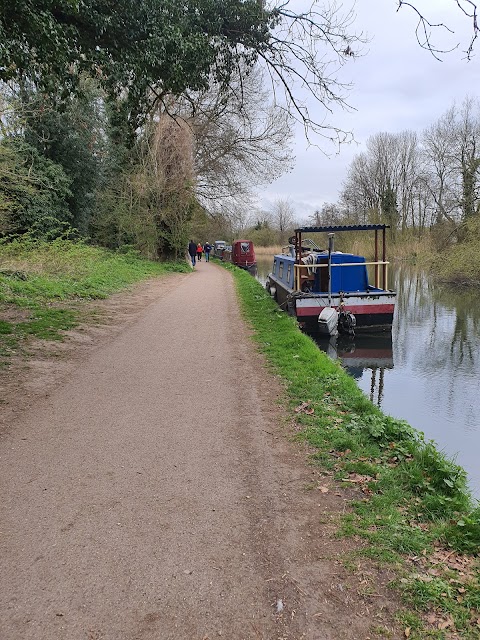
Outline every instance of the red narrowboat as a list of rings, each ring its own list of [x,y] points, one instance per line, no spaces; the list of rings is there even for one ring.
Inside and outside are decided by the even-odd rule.
[[[253,242],[250,240],[235,240],[233,243],[230,251],[227,249],[224,253],[224,259],[229,261],[241,268],[248,270],[254,269],[256,266],[256,259]]]

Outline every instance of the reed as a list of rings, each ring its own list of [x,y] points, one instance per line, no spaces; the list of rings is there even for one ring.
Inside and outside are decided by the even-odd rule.
[[[274,255],[282,252],[282,248],[279,244],[278,246],[265,246],[267,247],[259,246],[255,246],[255,253],[257,256],[261,256],[263,257],[268,256],[272,256]]]

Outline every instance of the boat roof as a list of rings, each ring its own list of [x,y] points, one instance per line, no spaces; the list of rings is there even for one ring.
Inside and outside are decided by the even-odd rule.
[[[320,232],[332,232],[355,231],[383,230],[391,227],[389,225],[381,224],[368,224],[364,225],[340,225],[318,226],[310,226],[300,227],[294,230],[296,233],[301,232],[313,233]]]

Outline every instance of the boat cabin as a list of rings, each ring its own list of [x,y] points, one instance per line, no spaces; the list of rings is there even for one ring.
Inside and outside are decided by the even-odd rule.
[[[366,259],[362,256],[334,251],[331,255],[331,264],[336,266],[331,271],[331,292],[364,291],[375,289],[368,284],[368,277]],[[306,268],[300,273],[301,291],[306,292],[328,292],[329,288],[328,253],[311,254],[306,257],[304,264]],[[294,269],[295,259],[290,256],[276,255],[274,259],[273,274],[288,287],[293,290],[295,286]]]

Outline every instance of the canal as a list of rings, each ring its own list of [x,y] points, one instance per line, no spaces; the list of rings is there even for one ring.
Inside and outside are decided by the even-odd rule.
[[[475,289],[466,290],[434,284],[426,274],[410,268],[390,266],[391,284],[398,296],[392,332],[362,337],[357,335],[353,340],[330,339],[318,341],[319,346],[333,358],[341,360],[346,369],[356,380],[361,389],[386,413],[405,420],[436,442],[438,447],[466,469],[472,491],[480,499],[480,412],[475,405],[480,389],[480,291]],[[260,257],[258,261],[258,280],[264,283],[273,259]]]

